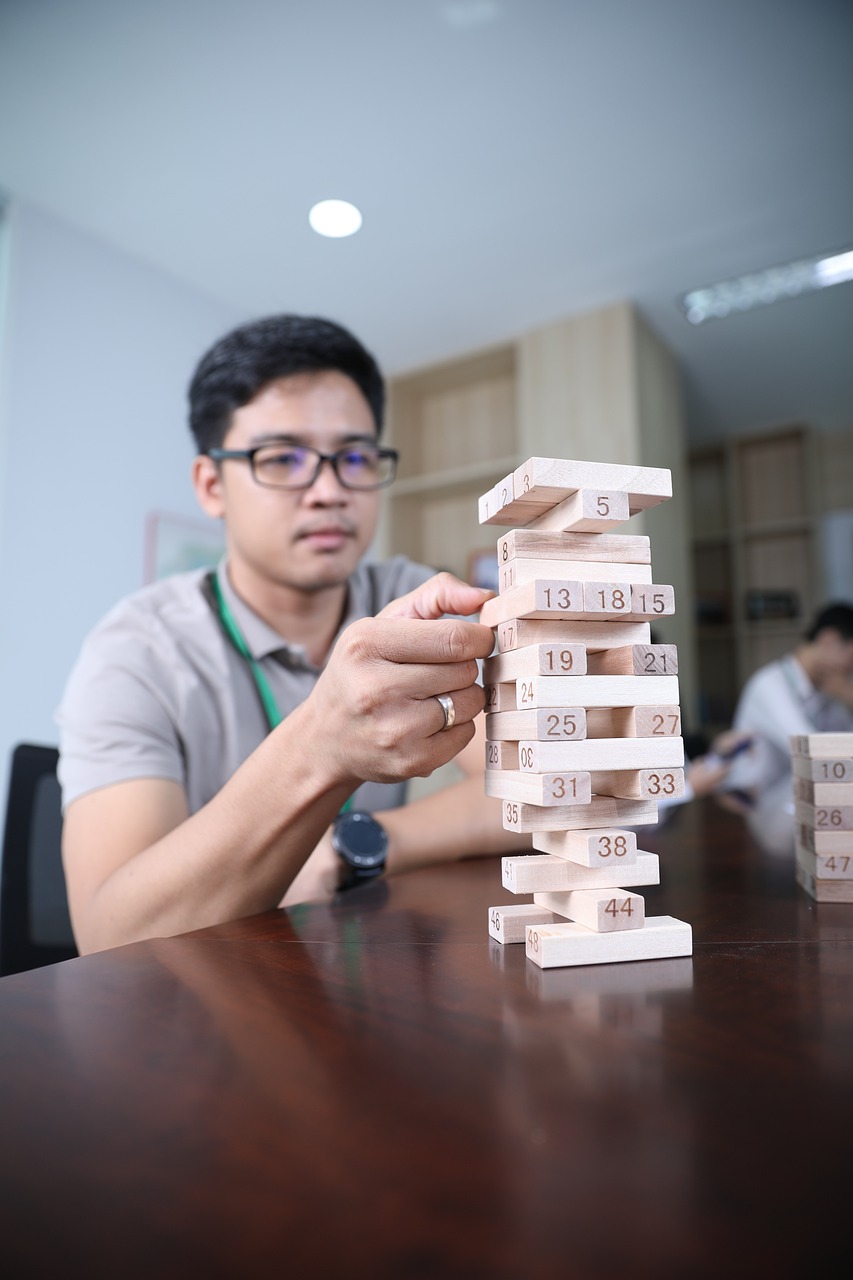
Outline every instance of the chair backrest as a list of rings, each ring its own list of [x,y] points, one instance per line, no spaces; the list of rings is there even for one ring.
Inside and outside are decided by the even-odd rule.
[[[61,797],[57,774],[58,751],[54,747],[20,743],[12,753],[0,876],[0,975],[6,976],[77,956],[69,915],[61,853]]]

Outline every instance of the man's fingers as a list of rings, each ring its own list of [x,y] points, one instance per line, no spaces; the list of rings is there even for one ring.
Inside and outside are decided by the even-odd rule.
[[[384,618],[408,618],[426,620],[436,620],[447,614],[458,614],[466,616],[479,612],[483,605],[494,593],[489,590],[474,587],[445,572],[436,575],[420,587],[388,605],[377,617]]]
[[[490,628],[456,618],[443,618],[429,621],[404,617],[394,618],[378,617],[354,623],[346,629],[338,643],[343,649],[350,649],[354,656],[396,663],[444,664],[489,657],[494,645],[494,636]]]

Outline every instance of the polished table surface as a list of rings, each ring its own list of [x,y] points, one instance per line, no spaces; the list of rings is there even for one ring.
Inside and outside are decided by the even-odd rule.
[[[467,1277],[767,1276],[840,1275],[850,1260],[853,1171],[853,906],[814,903],[795,887],[793,856],[763,853],[737,818],[705,800],[685,807],[640,845],[661,854],[661,886],[642,889],[649,914],[672,914],[694,925],[694,957],[543,971],[526,960],[522,946],[501,947],[487,935],[487,907],[509,901],[496,858],[432,868],[351,892],[338,904],[304,906],[170,939],[150,941],[0,980],[0,1255],[4,1276],[254,1276],[279,1273],[322,1276]]]

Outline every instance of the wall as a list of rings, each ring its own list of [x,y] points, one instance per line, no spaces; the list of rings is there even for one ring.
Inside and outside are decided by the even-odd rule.
[[[145,514],[162,509],[199,518],[188,478],[193,448],[186,422],[185,387],[198,356],[218,335],[247,317],[30,206],[18,203],[11,208],[5,257],[7,272],[0,329],[0,808],[5,809],[9,754],[16,741],[56,742],[54,711],[85,632],[118,597],[142,585]]]

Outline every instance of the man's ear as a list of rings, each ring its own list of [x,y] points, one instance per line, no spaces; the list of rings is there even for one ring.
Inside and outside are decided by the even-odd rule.
[[[192,483],[198,503],[204,512],[212,517],[219,518],[224,515],[224,503],[220,470],[216,462],[207,455],[197,455],[192,463]]]

